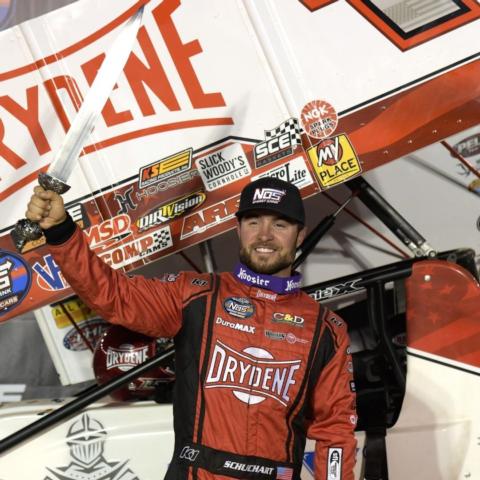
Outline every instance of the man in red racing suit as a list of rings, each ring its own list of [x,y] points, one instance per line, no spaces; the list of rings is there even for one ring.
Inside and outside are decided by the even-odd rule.
[[[330,480],[353,480],[356,414],[349,342],[345,323],[336,315],[320,305],[299,289],[300,275],[290,275],[295,249],[275,274],[258,273],[274,254],[281,257],[284,232],[292,226],[294,220],[302,226],[304,222],[303,203],[296,187],[276,179],[268,178],[249,184],[242,193],[238,215],[242,263],[238,264],[233,273],[205,274],[186,272],[157,279],[147,279],[140,276],[129,277],[110,268],[89,249],[85,236],[68,216],[59,215],[56,222],[41,221],[53,256],[65,277],[77,294],[100,315],[109,321],[154,337],[174,337],[176,352],[176,379],[174,397],[174,420],[175,442],[173,458],[165,478],[169,480],[192,479],[300,479],[306,437],[316,440],[315,463],[315,479]],[[58,195],[37,188],[26,217],[38,221],[38,208],[43,205],[42,218],[55,217],[52,212],[58,210]],[[262,188],[284,192],[277,202],[261,202]],[[283,196],[290,203],[282,205]],[[271,222],[264,229],[264,221]]]

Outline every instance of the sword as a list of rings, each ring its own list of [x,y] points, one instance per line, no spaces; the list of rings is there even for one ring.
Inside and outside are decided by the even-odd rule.
[[[47,171],[38,175],[38,183],[46,190],[52,190],[59,194],[63,194],[71,187],[66,183],[90,134],[94,128],[96,122],[132,50],[143,16],[144,6],[142,6],[130,17],[113,43],[100,67],[94,80],[63,141]],[[28,241],[36,240],[43,235],[42,230],[38,224],[28,219],[20,219],[10,233],[16,248],[20,252]]]

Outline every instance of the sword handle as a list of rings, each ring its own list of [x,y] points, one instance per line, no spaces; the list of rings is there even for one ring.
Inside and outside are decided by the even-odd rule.
[[[24,247],[27,242],[36,240],[42,237],[43,232],[38,223],[25,218],[18,221],[10,233],[17,251],[21,253]],[[59,194],[63,194],[71,188],[68,184],[48,174],[43,172],[38,175],[38,183],[46,190],[51,190]]]

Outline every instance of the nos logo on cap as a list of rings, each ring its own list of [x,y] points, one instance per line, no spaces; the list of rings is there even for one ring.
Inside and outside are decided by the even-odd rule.
[[[270,188],[263,188],[259,189],[257,188],[254,193],[253,200],[252,198],[252,203],[273,203],[278,204],[286,193],[285,190],[281,190]]]

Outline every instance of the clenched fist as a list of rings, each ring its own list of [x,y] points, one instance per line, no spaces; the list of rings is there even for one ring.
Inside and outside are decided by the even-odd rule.
[[[41,228],[45,230],[63,222],[66,218],[66,212],[64,206],[63,198],[58,194],[52,191],[43,189],[41,186],[36,186],[33,194],[27,207],[26,218],[38,223]]]

